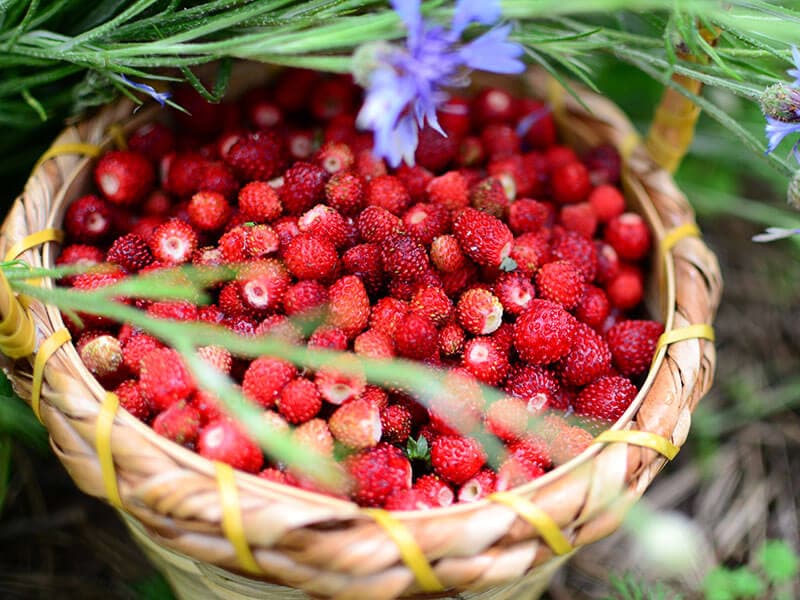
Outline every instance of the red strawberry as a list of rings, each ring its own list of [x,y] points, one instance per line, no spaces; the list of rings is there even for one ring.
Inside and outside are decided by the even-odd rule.
[[[112,244],[107,254],[107,260],[112,263],[117,264],[129,272],[136,272],[152,263],[153,257],[147,244],[140,236],[130,233],[117,238]]]
[[[147,421],[152,413],[152,407],[149,401],[141,392],[137,380],[129,379],[121,383],[114,391],[118,397],[121,406],[135,417],[142,421]]]
[[[189,203],[187,211],[189,216],[190,223],[200,231],[212,231],[220,229],[227,221],[231,211],[230,206],[222,193],[204,190],[193,195]]]
[[[422,315],[428,318],[438,327],[442,325],[450,319],[453,311],[453,306],[452,302],[441,287],[429,286],[424,285],[419,287],[412,297],[410,303],[411,311]]]
[[[566,385],[577,386],[585,385],[610,372],[611,368],[611,352],[608,345],[593,328],[583,323],[578,323],[576,327],[572,345],[568,354],[559,362],[559,372]]]
[[[411,207],[403,216],[404,229],[411,236],[425,246],[430,246],[434,238],[447,232],[450,227],[450,215],[448,210],[441,205],[424,203],[420,203]]]
[[[537,436],[531,435],[511,445],[507,457],[498,470],[496,485],[498,490],[503,491],[517,487],[544,474],[544,470],[551,465],[551,461],[546,442]]]
[[[523,365],[514,368],[507,379],[504,390],[513,396],[526,401],[528,411],[532,413],[539,413],[553,403],[555,396],[559,389],[559,384],[551,372],[539,366],[533,365]]]
[[[397,235],[383,240],[381,247],[381,254],[385,272],[391,277],[406,280],[413,280],[419,277],[428,267],[428,255],[423,246],[409,236],[405,235]]]
[[[259,446],[232,421],[225,418],[221,418],[207,424],[200,432],[197,444],[197,450],[200,455],[210,460],[224,462],[237,469],[252,473],[258,472],[263,464],[263,455]]]
[[[610,281],[606,287],[606,292],[611,303],[615,307],[622,310],[629,310],[634,308],[642,301],[644,294],[643,280],[641,273],[637,268],[630,265],[621,265],[619,274]]]
[[[487,385],[499,385],[505,378],[509,369],[509,360],[508,353],[501,348],[489,337],[481,336],[468,341],[465,346],[462,361],[462,365],[468,372]]]
[[[508,195],[500,179],[493,177],[488,177],[475,185],[471,188],[469,194],[471,206],[476,209],[498,218],[503,218],[510,204]]]
[[[646,320],[628,320],[619,322],[610,328],[606,334],[606,338],[612,355],[614,365],[622,375],[631,377],[639,375],[647,371],[652,361],[659,338],[664,331],[664,326],[656,321]]]
[[[438,343],[438,333],[434,324],[429,318],[417,313],[409,312],[399,320],[394,335],[395,344],[398,354],[409,358],[422,360],[431,357],[436,351]]]
[[[408,438],[411,432],[412,418],[410,411],[407,407],[397,404],[393,404],[385,407],[380,410],[380,416],[383,440],[390,443],[403,444]]]
[[[456,140],[451,137],[446,137],[441,134],[430,127],[426,125],[419,133],[419,139],[415,154],[415,159],[418,164],[427,169],[433,172],[442,172],[455,157],[458,148]]]
[[[299,425],[292,433],[293,442],[302,447],[307,448],[314,452],[325,457],[332,456],[334,448],[334,438],[329,427],[329,423],[322,419],[318,418],[314,418]]]
[[[549,243],[549,231],[544,229],[537,232],[524,233],[514,240],[512,249],[509,257],[517,264],[517,271],[526,277],[532,277],[540,267],[551,259]]]
[[[519,315],[529,306],[531,301],[535,298],[535,288],[528,278],[517,272],[503,273],[496,279],[493,290],[502,305],[504,312],[513,315]]]
[[[506,442],[517,440],[525,434],[528,428],[528,420],[529,414],[526,401],[516,397],[506,397],[495,401],[488,408],[484,417],[487,430]]]
[[[592,241],[587,239],[575,232],[564,230],[558,233],[554,238],[551,249],[552,260],[563,260],[572,262],[580,271],[585,281],[590,282],[594,280],[597,270],[597,256],[595,247]]]
[[[192,448],[200,432],[201,416],[197,409],[189,403],[182,401],[173,404],[155,418],[152,424],[153,430],[160,435],[178,444]]]
[[[372,308],[369,320],[370,327],[383,332],[393,338],[400,322],[409,311],[409,307],[408,303],[398,299],[390,297],[385,297],[378,300]]]
[[[514,128],[506,124],[500,123],[491,123],[482,129],[480,134],[483,145],[490,158],[506,157],[518,154],[520,149],[520,139]]]
[[[338,256],[334,244],[326,237],[301,233],[293,238],[286,248],[283,256],[287,269],[296,277],[300,279],[310,279],[325,280],[330,278],[335,272],[338,260]]]
[[[129,150],[143,156],[148,157],[152,160],[158,161],[174,149],[175,141],[175,137],[170,127],[157,121],[152,121],[139,127],[129,136],[127,141]]]
[[[582,163],[575,161],[560,166],[554,169],[551,176],[551,185],[554,198],[561,204],[565,204],[579,202],[586,200],[590,193],[592,188],[588,170]]]
[[[126,368],[133,374],[138,376],[140,371],[142,358],[153,350],[164,347],[160,341],[148,334],[140,333],[129,338],[122,344],[123,361]]]
[[[423,510],[435,507],[429,497],[425,494],[415,489],[408,489],[406,490],[399,490],[391,494],[386,500],[384,504],[384,509],[392,511],[402,511]]]
[[[364,244],[359,244],[349,249],[343,254],[342,259],[344,269],[347,274],[359,276],[362,280],[368,292],[375,294],[379,291],[384,281],[383,265],[380,246],[373,243],[368,243]]]
[[[248,255],[247,250],[248,227],[243,225],[237,225],[227,230],[218,240],[219,251],[224,262],[231,263],[241,263],[247,260]]]
[[[252,181],[246,185],[239,191],[238,198],[239,209],[244,217],[250,220],[258,223],[269,222],[276,219],[281,215],[283,208],[278,194],[270,184],[262,181]]]
[[[445,325],[440,329],[439,334],[438,347],[440,352],[446,356],[455,356],[461,354],[463,350],[466,338],[464,330],[454,321]]]
[[[464,208],[455,218],[453,228],[463,252],[478,264],[490,267],[501,267],[504,259],[508,257],[512,249],[513,239],[511,232],[503,222],[492,216],[472,208]]]
[[[178,219],[171,219],[158,227],[151,236],[148,242],[152,253],[155,259],[170,264],[179,264],[189,261],[198,244],[197,234],[189,224]]]
[[[465,98],[457,97],[450,97],[439,106],[437,113],[437,117],[442,128],[449,135],[457,137],[461,137],[467,134],[470,129],[469,101]]]
[[[309,339],[307,344],[309,348],[316,348],[343,351],[348,348],[348,337],[341,328],[324,325],[315,330]]]
[[[460,167],[477,167],[483,164],[486,160],[486,153],[482,143],[480,137],[476,136],[466,136],[461,141],[458,151],[457,160]]]
[[[182,301],[174,301],[154,302],[147,307],[147,314],[155,318],[179,321],[187,322],[197,320],[198,311],[196,306],[190,302],[181,300]]]
[[[366,380],[361,370],[359,362],[351,355],[345,355],[333,363],[318,370],[315,376],[315,382],[324,400],[335,405],[340,405],[348,402],[360,396],[366,387]]]
[[[337,115],[348,114],[352,111],[355,100],[356,89],[351,79],[345,77],[337,76],[331,78],[319,79],[312,89],[309,95],[309,109],[313,116],[320,120],[329,120]]]
[[[518,235],[530,232],[535,232],[542,228],[551,215],[551,209],[549,205],[532,199],[522,198],[511,204],[508,210],[508,224],[514,234]]]
[[[557,135],[555,123],[550,108],[535,99],[524,98],[519,101],[518,108],[519,121],[518,130],[527,144],[534,148],[541,149],[549,147],[555,143]]]
[[[485,335],[493,332],[502,324],[503,307],[499,299],[486,288],[472,288],[463,293],[458,302],[457,309],[458,321],[466,331],[476,335]]]
[[[329,420],[329,425],[331,432],[336,439],[344,445],[354,449],[359,450],[375,446],[381,438],[382,430],[382,422],[380,410],[369,401],[361,399],[355,399],[339,407],[331,416]]]
[[[333,208],[337,210],[344,215],[349,215],[353,216],[357,214],[363,209],[366,202],[366,193],[365,189],[366,185],[362,177],[352,172],[345,171],[335,173],[326,184],[325,189],[325,197],[328,204]]]
[[[598,220],[593,208],[587,201],[573,204],[562,206],[559,213],[559,222],[567,230],[574,231],[586,238],[591,239],[594,235],[598,224]]]
[[[240,296],[245,307],[253,311],[273,311],[281,306],[285,292],[290,282],[290,277],[280,261],[267,259],[248,263],[239,273],[237,281],[239,288]]]
[[[644,258],[649,251],[651,243],[651,236],[646,223],[642,217],[635,213],[628,212],[613,218],[607,223],[604,235],[606,240],[623,260],[635,261]]]
[[[518,317],[514,325],[514,345],[521,359],[532,364],[548,364],[561,358],[569,352],[573,339],[577,320],[560,305],[546,300],[538,300],[531,301],[531,306]]]
[[[190,153],[167,154],[162,160],[162,179],[166,190],[178,197],[186,197],[199,190],[199,182],[207,161],[200,154]]]
[[[197,191],[207,191],[221,194],[227,200],[231,200],[236,197],[239,190],[239,183],[233,173],[226,165],[221,162],[215,161],[206,161],[198,179],[197,186]]]
[[[490,176],[499,179],[509,199],[528,197],[539,190],[539,183],[536,170],[530,168],[527,161],[521,155],[515,154],[502,157],[494,157],[487,169]]]
[[[347,231],[346,222],[343,216],[333,208],[322,204],[318,204],[301,215],[298,220],[298,227],[301,232],[319,236],[327,237],[338,249],[344,246],[347,241]]]
[[[95,182],[102,193],[112,203],[118,205],[130,205],[146,196],[152,187],[155,179],[155,174],[152,164],[143,156],[133,151],[111,151],[106,153],[98,160],[94,173]]]
[[[175,350],[167,348],[159,348],[151,351],[140,360],[140,386],[143,393],[151,402],[156,410],[161,411],[175,403],[189,398],[196,387],[179,353]]]
[[[430,252],[430,258],[436,268],[443,272],[448,273],[458,270],[465,264],[465,258],[457,239],[451,235],[442,235],[435,238],[432,242]]]
[[[450,171],[442,175],[431,180],[426,189],[430,203],[443,206],[448,209],[453,210],[458,210],[462,208],[466,208],[469,204],[468,186],[466,180],[460,172],[456,171]]]
[[[385,240],[398,235],[403,231],[402,221],[397,216],[382,208],[374,206],[369,206],[362,211],[357,220],[357,225],[360,235],[366,242],[375,243],[379,243]]]
[[[621,192],[613,185],[604,184],[594,189],[589,196],[588,200],[599,221],[603,223],[607,223],[612,219],[622,214],[625,209],[625,199]]]
[[[552,459],[553,464],[558,465],[564,464],[584,451],[592,444],[594,439],[591,433],[576,426],[568,426],[566,424],[558,429],[558,433],[550,442],[549,452]]]
[[[453,491],[450,486],[435,474],[427,474],[421,476],[414,482],[413,489],[423,493],[434,507],[443,507],[451,505],[454,499]]]
[[[387,174],[387,168],[385,163],[381,158],[375,157],[369,149],[365,149],[356,152],[355,171],[368,182],[371,178],[382,176]]]
[[[584,293],[574,313],[578,320],[585,323],[594,329],[599,331],[609,314],[610,308],[609,301],[605,293],[601,289],[591,285],[584,286]]]
[[[367,327],[369,321],[370,305],[366,290],[362,282],[357,276],[347,275],[336,281],[329,289],[329,310],[328,323],[341,329],[349,338],[353,338]]]
[[[638,391],[635,385],[627,378],[620,376],[604,376],[587,385],[580,393],[574,401],[574,406],[576,414],[614,422],[620,418],[636,396]]]
[[[389,444],[382,443],[375,447],[367,449],[349,457],[344,464],[353,481],[352,498],[362,506],[382,506],[388,496],[397,491],[410,489],[412,482],[412,471],[411,464],[399,449]]]
[[[597,260],[597,272],[596,279],[599,284],[606,285],[616,278],[620,271],[621,262],[617,253],[610,244],[596,239],[594,242],[596,250]]]
[[[347,144],[339,142],[327,142],[318,150],[314,156],[314,162],[323,168],[329,173],[333,175],[338,173],[347,171],[353,166],[354,160],[354,156],[351,149]]]
[[[303,377],[297,377],[284,386],[278,396],[277,405],[280,413],[289,423],[299,424],[309,420],[316,416],[322,407],[322,400],[317,386],[311,381]]]
[[[64,220],[65,229],[71,238],[78,242],[90,244],[103,240],[112,230],[112,213],[111,206],[104,200],[95,195],[87,195],[76,200],[68,207]]]
[[[289,482],[286,474],[278,469],[270,467],[264,469],[258,473],[258,477],[274,483],[289,485]]]
[[[302,280],[288,287],[283,297],[283,307],[287,316],[303,315],[308,313],[325,305],[328,299],[328,292],[326,287],[322,284],[313,280]]]
[[[390,358],[395,355],[393,342],[391,337],[387,334],[377,329],[368,329],[355,338],[353,346],[354,352],[359,355],[364,357],[380,359]]]
[[[498,88],[486,88],[481,91],[472,99],[471,106],[473,119],[476,123],[481,124],[511,122],[517,114],[517,105],[513,96],[505,90]]]
[[[246,228],[244,250],[246,255],[250,258],[262,258],[271,255],[278,251],[280,244],[278,235],[273,228],[265,224],[257,224]]]
[[[583,294],[584,282],[581,272],[572,262],[560,260],[548,263],[542,266],[536,274],[536,285],[539,297],[559,304],[568,309],[574,308],[580,301]]]
[[[589,170],[591,179],[594,185],[613,184],[617,183],[620,179],[621,167],[621,158],[616,148],[610,144],[603,144],[590,149],[584,157],[584,162]]]
[[[432,444],[431,453],[431,462],[436,473],[445,480],[458,485],[463,483],[475,475],[486,461],[486,455],[479,442],[471,438],[447,435],[438,437]]]
[[[277,174],[283,167],[286,161],[284,144],[279,136],[273,132],[261,131],[242,136],[232,145],[228,151],[225,161],[239,177],[245,180],[268,180]]]
[[[92,267],[104,262],[106,255],[104,252],[95,246],[84,244],[71,244],[63,249],[56,260],[56,266],[72,266],[84,268]],[[64,276],[63,281],[69,285],[74,280],[74,276]]]
[[[280,190],[280,196],[284,209],[288,214],[297,215],[309,209],[324,198],[326,184],[330,174],[319,166],[305,162],[296,162],[283,175],[283,185]]]
[[[200,347],[197,350],[198,355],[205,363],[217,371],[224,374],[229,374],[232,367],[232,355],[228,350],[221,346],[209,345]]]
[[[393,214],[399,216],[403,214],[410,203],[410,197],[405,187],[400,179],[391,175],[382,175],[371,179],[367,184],[366,197],[368,205],[383,208]]]
[[[418,165],[412,166],[406,164],[402,164],[395,170],[394,175],[400,179],[407,190],[412,202],[420,202],[427,199],[426,189],[434,178],[433,174],[425,168]]]
[[[492,494],[496,489],[496,474],[490,469],[482,468],[477,474],[462,484],[458,491],[458,502],[463,503],[475,502]]]
[[[279,394],[285,385],[294,379],[297,374],[297,370],[292,364],[281,359],[269,357],[259,357],[252,361],[245,372],[242,382],[242,391],[247,398],[266,408],[274,406]]]

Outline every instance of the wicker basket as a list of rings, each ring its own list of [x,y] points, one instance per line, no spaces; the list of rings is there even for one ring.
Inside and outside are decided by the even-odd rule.
[[[51,436],[51,446],[78,486],[85,492],[118,506],[136,541],[167,576],[180,598],[326,597],[351,598],[440,597],[479,598],[535,598],[545,588],[554,570],[577,548],[615,531],[626,511],[687,438],[693,408],[711,384],[715,360],[711,324],[722,287],[716,259],[700,239],[689,204],[667,173],[656,166],[625,116],[612,103],[577,86],[583,106],[540,71],[532,71],[521,78],[490,80],[520,92],[542,97],[552,104],[563,137],[578,150],[604,142],[617,146],[624,158],[623,181],[629,205],[648,219],[657,242],[648,300],[651,312],[666,323],[667,331],[642,390],[619,422],[578,457],[523,487],[479,502],[426,511],[395,513],[364,510],[353,504],[224,469],[162,437],[115,405],[85,367],[62,331],[64,326],[59,310],[32,300],[19,304],[7,286],[0,286],[0,336],[7,359],[5,367],[22,397],[31,398]],[[111,148],[116,138],[160,114],[156,106],[131,116],[131,104],[125,100],[66,130],[55,141],[54,148],[35,169],[21,198],[16,201],[3,227],[0,249],[36,266],[53,266],[59,237],[46,230],[59,227],[68,203],[90,189],[93,159],[96,147]],[[269,77],[263,66],[241,65],[232,80],[232,95]],[[29,314],[35,327],[37,355],[19,341]]]

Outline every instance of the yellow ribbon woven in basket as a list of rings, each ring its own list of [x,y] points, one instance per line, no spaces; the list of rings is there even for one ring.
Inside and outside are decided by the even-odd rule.
[[[113,123],[108,127],[107,132],[113,141],[118,150],[127,150],[128,148],[127,140],[124,131],[123,127],[117,123]]]
[[[41,344],[36,354],[33,370],[31,392],[31,407],[37,419],[42,422],[40,411],[40,406],[41,390],[43,382],[44,369],[45,365],[55,351],[71,339],[70,333],[65,327],[56,331],[43,342]]]
[[[106,495],[110,503],[118,508],[122,509],[122,501],[119,491],[111,444],[111,435],[114,421],[119,405],[119,398],[113,392],[107,392],[102,403],[97,417],[95,433],[95,445]]]
[[[664,437],[651,432],[636,430],[608,430],[598,435],[592,442],[596,444],[617,443],[622,443],[645,447],[655,450],[670,460],[674,459],[681,449]]]
[[[660,243],[660,251],[666,256],[678,242],[688,237],[700,237],[701,231],[695,222],[689,222],[674,228],[667,232]]]
[[[47,228],[29,235],[23,238],[11,246],[7,251],[4,260],[10,261],[15,259],[26,251],[36,246],[49,242],[56,242],[61,243],[64,238],[64,231],[53,228]]]
[[[53,146],[46,151],[38,160],[34,166],[33,173],[46,161],[54,157],[71,154],[77,154],[87,156],[93,158],[100,156],[102,149],[99,145],[87,143],[78,142],[74,143],[66,143]]]
[[[664,347],[682,341],[693,339],[704,339],[712,342],[715,341],[715,333],[713,327],[707,324],[695,324],[668,331],[661,335],[658,341],[655,354]]]
[[[421,588],[427,592],[439,592],[445,589],[439,580],[429,562],[414,538],[406,526],[389,512],[381,509],[364,509],[364,513],[374,519],[378,525],[382,527],[387,534],[397,545],[402,560],[414,575]]]
[[[572,545],[563,533],[556,522],[543,510],[528,500],[516,494],[509,492],[495,492],[488,497],[489,500],[506,505],[516,512],[519,516],[537,530],[544,541],[557,556],[569,553],[574,549]]]
[[[232,467],[226,463],[214,462],[220,497],[222,512],[222,520],[221,524],[224,535],[232,545],[238,560],[243,569],[255,574],[261,574],[262,570],[257,563],[248,544],[244,531],[241,515],[241,511],[238,492]]]

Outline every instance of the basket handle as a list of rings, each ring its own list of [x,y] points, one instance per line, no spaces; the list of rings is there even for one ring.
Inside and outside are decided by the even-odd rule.
[[[646,145],[655,162],[664,169],[671,173],[676,171],[693,140],[696,123],[701,111],[699,106],[675,89],[668,87],[664,92],[654,114],[653,121],[647,135]],[[701,82],[690,77],[676,73],[672,75],[672,81],[696,95],[700,93],[702,86]],[[720,36],[722,31],[719,27],[711,30],[701,26],[699,33],[708,45],[714,47]],[[709,59],[706,55],[698,57],[690,53],[687,48],[680,48],[677,53],[681,60],[698,63],[707,63]]]

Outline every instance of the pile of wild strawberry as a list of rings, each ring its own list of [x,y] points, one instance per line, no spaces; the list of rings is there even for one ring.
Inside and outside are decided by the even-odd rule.
[[[472,99],[451,98],[438,116],[447,138],[431,129],[422,130],[415,165],[392,169],[371,154],[372,137],[355,129],[359,92],[348,78],[324,77],[305,71],[285,71],[272,88],[253,90],[237,103],[210,105],[189,90],[178,90],[174,99],[192,114],[172,113],[172,126],[156,122],[141,127],[128,138],[128,151],[109,151],[97,161],[94,174],[98,192],[73,201],[64,217],[69,239],[58,260],[58,265],[110,263],[108,268],[69,277],[66,283],[80,290],[94,289],[129,276],[182,264],[239,266],[239,278],[213,287],[214,302],[200,307],[185,301],[135,301],[153,317],[216,323],[244,336],[281,335],[289,342],[378,358],[404,357],[447,370],[445,392],[427,409],[406,392],[366,384],[366,379],[327,368],[314,373],[270,356],[248,361],[214,345],[199,350],[210,366],[232,376],[249,399],[264,408],[264,421],[324,455],[335,455],[352,478],[348,496],[362,505],[412,509],[468,502],[533,479],[585,449],[592,435],[564,417],[609,422],[619,418],[638,392],[635,383],[647,372],[662,324],[636,318],[643,296],[643,262],[650,252],[651,236],[642,217],[627,211],[618,187],[620,160],[613,147],[596,147],[583,156],[557,143],[554,122],[540,102],[487,88]],[[311,488],[315,485],[283,465],[268,464],[258,447],[223,413],[215,397],[196,386],[178,354],[144,331],[85,314],[76,346],[85,364],[107,388],[115,390],[125,408],[162,435],[205,456],[279,482]],[[489,457],[474,433],[494,434],[502,443],[502,455]],[[475,381],[502,388],[504,398],[486,406]],[[295,318],[314,314],[320,321],[307,338]]]

